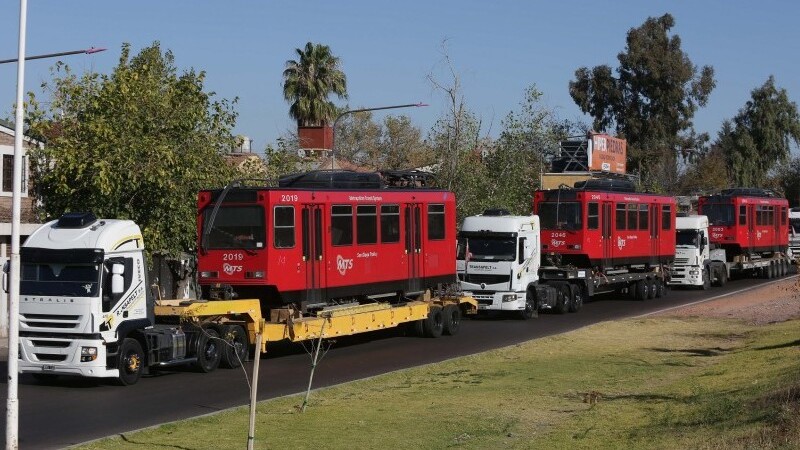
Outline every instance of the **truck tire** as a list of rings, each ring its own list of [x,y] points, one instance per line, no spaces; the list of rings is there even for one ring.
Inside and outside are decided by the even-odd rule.
[[[635,292],[635,299],[642,301],[646,300],[648,296],[648,290],[647,280],[640,280],[631,285]]]
[[[443,334],[450,335],[455,335],[460,331],[461,317],[461,311],[458,306],[450,304],[445,306],[442,311],[444,320],[443,325]]]
[[[220,340],[219,333],[212,328],[201,328],[199,331],[200,335],[197,344],[197,361],[195,365],[200,372],[206,373],[214,371],[219,365],[221,360],[223,343]]]
[[[429,311],[428,317],[422,321],[423,333],[425,337],[433,338],[437,338],[441,336],[443,332],[444,322],[444,318],[441,307],[437,306],[432,306]]]
[[[662,298],[666,296],[666,286],[664,280],[658,279],[656,281],[655,279],[656,287],[656,298]]]
[[[145,356],[141,345],[138,340],[131,338],[125,338],[120,347],[119,351],[117,367],[119,371],[119,375],[117,379],[118,383],[125,386],[133,385],[138,381],[142,374],[145,361]]]
[[[647,299],[652,299],[656,298],[657,289],[656,285],[657,281],[653,279],[649,279],[651,280],[647,280]]]
[[[570,284],[571,293],[570,297],[571,301],[569,304],[569,312],[574,313],[579,311],[582,307],[584,299],[584,296],[582,287],[576,284]]]
[[[727,269],[725,267],[721,267],[720,269],[719,267],[719,277],[718,286],[721,287],[725,285],[727,283],[728,279]]]
[[[528,289],[526,292],[526,298],[525,309],[517,313],[520,320],[528,320],[533,318],[538,317],[538,304],[537,304],[535,291],[532,289]]]
[[[561,283],[557,288],[556,297],[556,303],[554,308],[554,312],[558,314],[564,314],[568,312],[571,301],[571,291],[569,285],[565,283]]]
[[[222,328],[222,337],[225,342],[222,352],[221,360],[220,364],[224,367],[229,368],[238,368],[246,361],[249,353],[249,346],[247,334],[244,328],[239,325],[228,325]]]
[[[710,272],[707,266],[703,271],[702,273],[702,277],[703,283],[700,288],[700,289],[705,290],[709,289],[711,285]]]

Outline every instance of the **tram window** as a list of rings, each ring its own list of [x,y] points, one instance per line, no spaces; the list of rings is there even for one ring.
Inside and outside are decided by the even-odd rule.
[[[577,202],[544,202],[539,204],[538,209],[538,214],[540,218],[540,225],[542,229],[549,230],[561,229],[572,230],[579,230],[583,228],[582,219],[583,214],[582,205]]]
[[[701,214],[706,215],[708,218],[710,225],[717,225],[730,226],[735,224],[735,212],[734,205],[730,204],[710,203],[702,206],[701,210]]]
[[[445,219],[444,221],[445,207],[443,204],[430,204],[428,207],[428,239],[445,239]]]
[[[671,226],[672,220],[672,205],[662,205],[662,230],[669,230],[673,227]]]
[[[626,204],[616,204],[616,230],[626,230]]]
[[[746,225],[747,221],[747,206],[745,205],[740,205],[739,210],[739,225]]]
[[[775,210],[774,206],[768,206],[767,209],[768,224],[770,225],[774,225],[775,223]]]
[[[381,243],[395,243],[400,241],[400,222],[399,205],[382,205],[380,213],[381,229]]]
[[[627,205],[628,216],[627,227],[630,230],[636,230],[638,227],[637,220],[637,216],[638,206],[632,203]]]
[[[295,221],[294,206],[276,206],[274,209],[274,248],[291,248],[295,246]]]
[[[785,226],[786,224],[787,226],[787,208],[785,207],[781,207],[781,224]]]
[[[331,237],[333,245],[351,245],[353,240],[353,230],[352,209],[352,205],[333,205],[331,211]]]
[[[377,207],[374,205],[358,205],[356,210],[357,232],[357,244],[373,244],[377,242]]]
[[[644,204],[639,204],[639,230],[647,230],[649,227],[649,222],[648,205]]]
[[[592,230],[597,230],[599,227],[599,207],[598,203],[591,202],[593,203],[588,203],[587,222],[587,229]]]

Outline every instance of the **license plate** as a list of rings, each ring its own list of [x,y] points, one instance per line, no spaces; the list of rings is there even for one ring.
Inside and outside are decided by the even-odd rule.
[[[49,365],[49,364],[47,365],[43,365],[42,367],[42,371],[53,371],[55,370],[55,366],[53,365]]]

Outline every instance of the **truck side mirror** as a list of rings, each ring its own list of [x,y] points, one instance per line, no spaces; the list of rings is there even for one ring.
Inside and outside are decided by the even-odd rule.
[[[8,293],[9,291],[9,277],[10,265],[10,261],[6,261],[3,266],[2,284],[2,288],[4,292]]]
[[[124,280],[123,276],[124,272],[124,264],[113,264],[111,268],[112,277],[111,282],[111,293],[115,295],[123,294],[124,290]]]
[[[703,238],[702,236],[702,246],[707,246],[708,244],[708,238],[704,236]]]

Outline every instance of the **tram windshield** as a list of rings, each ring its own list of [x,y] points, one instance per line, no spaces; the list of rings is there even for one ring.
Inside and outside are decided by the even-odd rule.
[[[220,206],[208,235],[208,249],[259,249],[264,247],[265,239],[265,221],[263,208],[259,206]],[[210,217],[213,209],[209,208],[205,211],[204,220],[204,226],[210,222]]]
[[[577,202],[545,202],[538,205],[538,213],[542,230],[578,230],[582,229],[582,211],[581,204]]]
[[[735,224],[734,206],[730,204],[717,204],[713,203],[703,205],[699,214],[707,215],[710,225],[715,225],[730,226]]]

